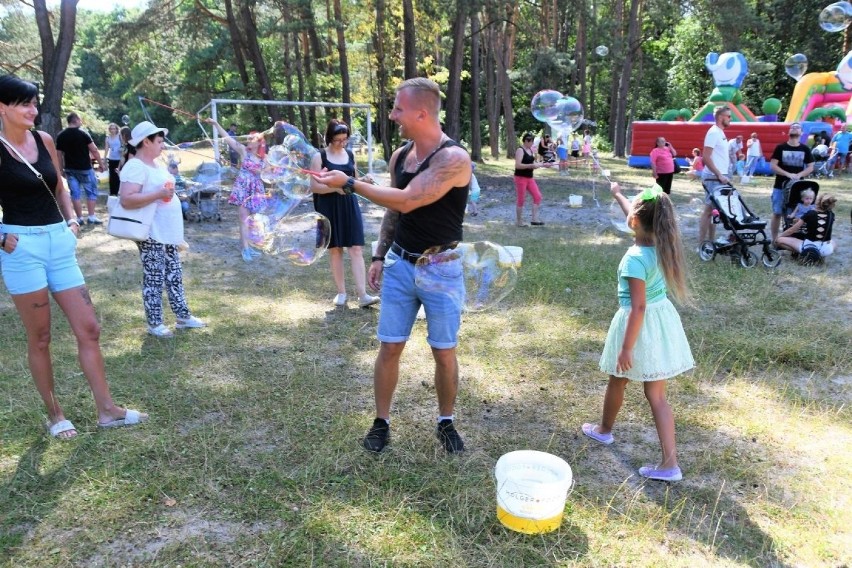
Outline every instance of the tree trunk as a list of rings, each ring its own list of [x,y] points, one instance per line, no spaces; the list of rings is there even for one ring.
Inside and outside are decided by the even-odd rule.
[[[575,85],[579,85],[580,89],[578,98],[584,109],[588,108],[587,103],[586,78],[588,44],[587,46],[587,19],[585,0],[577,0],[576,8],[578,15],[578,21],[576,35],[575,60],[576,64],[573,74],[572,89]]]
[[[480,36],[481,32],[479,16],[475,9],[471,11],[471,60],[470,64],[471,70],[470,93],[471,133],[471,159],[475,162],[481,162],[482,158],[481,154],[480,111]]]
[[[403,0],[403,45],[404,79],[416,77],[417,73],[416,38],[415,29],[414,12],[412,0]]]
[[[283,50],[284,48],[283,59],[283,65],[285,69],[292,69],[296,67],[298,72],[298,57],[295,58],[296,62],[294,66],[294,59],[291,54],[290,49],[290,42],[293,34],[285,33],[282,36]],[[290,102],[294,100],[294,95],[292,79],[292,74],[288,74],[286,82],[286,88],[287,98]],[[291,123],[295,123],[295,110],[293,106],[286,106],[283,111],[286,116],[286,120]]]
[[[496,36],[497,32],[493,23],[494,18],[489,14],[484,44],[485,48],[486,104],[486,114],[489,127],[489,141],[491,158],[499,158],[499,142],[500,138],[499,121],[499,108],[498,104],[499,96],[498,83],[496,70],[497,66],[497,41]]]
[[[509,13],[504,29],[504,40],[498,54],[497,63],[498,83],[500,87],[507,144],[506,158],[512,158],[517,148],[514,124],[514,113],[512,101],[512,85],[507,71],[512,68],[514,56],[515,25],[519,11],[517,6],[508,6]]]
[[[275,98],[263,56],[257,39],[258,33],[255,22],[253,10],[254,0],[243,1],[240,7],[240,14],[245,31],[245,41],[248,57],[254,67],[256,80],[260,91],[260,96],[265,100],[275,100]],[[272,121],[280,120],[280,107],[271,105],[266,107],[268,114]]]
[[[250,81],[245,61],[244,55],[246,48],[243,39],[243,35],[240,29],[234,13],[232,0],[225,0],[225,6],[228,29],[239,75],[244,86],[248,87]],[[197,5],[201,0],[196,0]]]
[[[335,25],[337,32],[337,43],[342,91],[342,102],[347,104],[351,102],[351,92],[349,71],[344,29],[342,18],[341,0],[334,0],[334,11]],[[348,106],[343,109],[343,120],[351,126],[351,110]]]
[[[633,62],[641,45],[639,34],[639,16],[641,8],[642,0],[631,0],[627,42],[624,61],[622,68],[617,101],[614,105],[617,109],[613,141],[614,155],[620,157],[625,157],[626,115],[627,101],[632,72]]]
[[[456,12],[452,28],[452,35],[453,41],[449,71],[449,77],[446,96],[445,117],[445,132],[449,138],[457,141],[460,137],[461,89],[461,81],[464,51],[464,33],[468,16],[468,11],[466,7],[466,0],[456,0]]]
[[[50,17],[45,0],[34,0],[33,5],[40,38],[43,62],[42,68],[43,86],[43,98],[40,109],[41,125],[43,130],[55,137],[61,129],[61,103],[65,78],[75,39],[76,29],[76,12],[78,0],[62,0],[60,6],[59,32],[54,44],[53,34],[50,23]]]
[[[390,127],[388,117],[388,74],[385,63],[386,55],[384,41],[386,35],[385,22],[386,16],[385,12],[386,8],[385,0],[375,0],[376,14],[376,25],[373,35],[373,44],[376,54],[378,90],[377,117],[377,125],[385,159],[389,160],[391,155]]]
[[[617,121],[618,107],[618,98],[620,90],[620,80],[622,75],[616,71],[623,65],[627,57],[626,52],[627,48],[624,44],[624,3],[629,0],[616,0],[614,8],[613,27],[614,25],[613,43],[613,47],[611,51],[612,61],[612,71],[610,83],[609,98],[607,105],[609,109],[608,136],[610,140],[615,141],[615,130]]]

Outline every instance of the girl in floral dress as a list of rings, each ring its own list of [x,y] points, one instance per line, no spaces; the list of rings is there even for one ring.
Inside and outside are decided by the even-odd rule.
[[[240,155],[241,165],[239,172],[233,184],[233,188],[228,200],[230,204],[239,206],[240,234],[240,244],[242,257],[245,262],[250,262],[262,254],[250,246],[247,235],[247,217],[262,209],[266,203],[266,191],[260,176],[264,163],[263,155],[264,141],[262,134],[258,133],[250,134],[245,145],[232,138],[220,124],[212,119],[207,119],[207,123],[212,124],[218,131],[220,135],[231,148]]]

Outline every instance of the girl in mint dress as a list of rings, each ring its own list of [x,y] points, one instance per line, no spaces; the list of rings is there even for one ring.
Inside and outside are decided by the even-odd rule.
[[[627,217],[628,226],[635,232],[635,242],[624,255],[618,267],[618,293],[620,308],[612,319],[600,361],[600,369],[609,375],[600,424],[582,424],[583,434],[606,446],[614,442],[613,427],[624,398],[624,393],[629,381],[641,382],[652,411],[662,450],[662,459],[659,464],[640,467],[639,472],[643,477],[665,481],[679,481],[682,477],[676,454],[674,418],[665,394],[666,380],[693,368],[694,362],[678,313],[668,297],[668,291],[679,301],[687,301],[685,262],[674,208],[668,196],[657,185],[645,190],[631,202],[623,196],[617,183],[612,183],[611,191]]]

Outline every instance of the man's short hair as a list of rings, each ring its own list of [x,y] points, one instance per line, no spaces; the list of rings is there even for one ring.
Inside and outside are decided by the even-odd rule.
[[[67,115],[66,119],[66,123],[70,125],[73,122],[79,121],[80,119],[79,115],[77,113],[73,112]]]
[[[714,118],[714,119],[720,117],[718,116],[725,112],[730,113],[731,113],[730,109],[726,106],[722,106],[716,107],[713,114]]]
[[[422,103],[428,106],[433,115],[437,117],[440,110],[442,97],[440,87],[436,82],[426,78],[420,77],[414,77],[406,80],[399,84],[396,90],[397,93],[405,89],[412,90],[415,98]]]

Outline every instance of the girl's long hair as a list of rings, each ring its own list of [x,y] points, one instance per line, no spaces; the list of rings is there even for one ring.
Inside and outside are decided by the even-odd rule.
[[[663,193],[654,199],[645,201],[640,198],[634,200],[632,213],[640,223],[645,232],[653,235],[656,247],[658,263],[663,273],[667,288],[679,304],[687,304],[690,300],[686,274],[686,265],[677,217],[672,202],[667,194]]]

